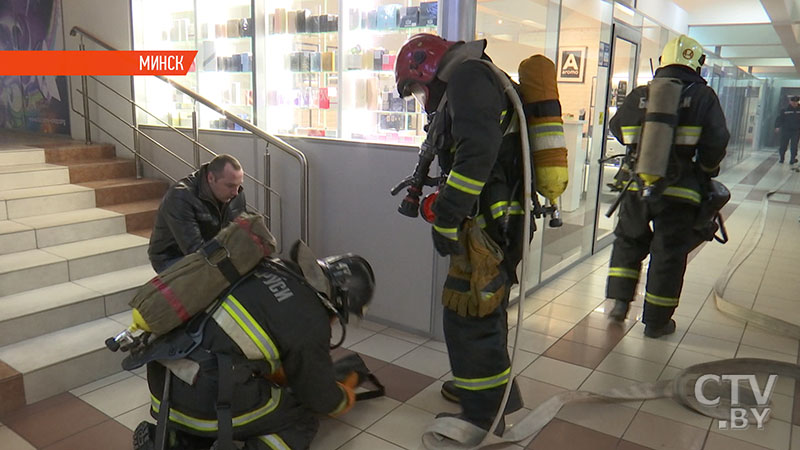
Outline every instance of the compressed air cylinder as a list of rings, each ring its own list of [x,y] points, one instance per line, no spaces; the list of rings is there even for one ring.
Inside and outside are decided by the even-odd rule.
[[[641,136],[637,151],[637,158],[635,171],[648,187],[666,175],[671,150],[674,138],[674,130],[677,123],[677,114],[683,85],[681,81],[673,78],[655,78],[649,83],[646,113]]]
[[[522,61],[519,66],[519,82],[528,126],[537,191],[555,205],[559,196],[565,191],[568,181],[568,170],[567,153],[556,76],[555,64],[544,55],[534,55]]]

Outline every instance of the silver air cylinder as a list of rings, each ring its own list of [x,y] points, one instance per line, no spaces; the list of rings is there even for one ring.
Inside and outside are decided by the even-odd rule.
[[[674,139],[674,131],[677,124],[677,114],[683,85],[680,80],[672,78],[654,78],[650,83],[648,89],[648,96],[645,119],[639,144],[635,173],[641,176],[648,185],[665,176]]]

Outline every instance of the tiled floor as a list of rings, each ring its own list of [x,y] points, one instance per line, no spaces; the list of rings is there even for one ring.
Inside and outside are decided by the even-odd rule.
[[[800,176],[781,166],[767,153],[759,153],[723,174],[721,180],[729,186],[735,197],[726,209],[731,242],[724,246],[711,242],[692,255],[676,320],[679,327],[674,335],[656,340],[644,339],[641,318],[641,297],[634,305],[630,319],[620,326],[610,323],[604,315],[611,303],[603,299],[609,249],[604,250],[542,286],[526,300],[516,369],[528,411],[560,391],[576,389],[598,392],[632,383],[674,378],[682,369],[694,364],[725,358],[754,356],[797,363],[798,341],[762,330],[722,315],[713,304],[712,285],[743,242],[760,209],[761,196],[789,175],[780,195],[770,204],[766,230],[755,251],[731,280],[726,296],[733,302],[800,324],[800,308],[796,308],[800,259]],[[780,378],[773,396],[772,418],[763,429],[722,431],[717,421],[692,412],[667,399],[614,403],[584,403],[565,406],[534,440],[505,447],[510,449],[565,450],[643,449],[710,450],[800,449],[800,405],[794,379]],[[335,358],[355,350],[387,387],[387,397],[358,403],[353,411],[338,420],[324,419],[313,450],[419,450],[421,434],[438,412],[458,410],[439,396],[440,383],[450,377],[446,348],[439,342],[366,321],[349,330],[345,348],[335,351]],[[29,406],[0,418],[0,446],[4,450],[42,449],[99,450],[129,450],[132,427],[148,417],[148,392],[143,372],[119,374]],[[516,331],[516,306],[510,311],[512,333]]]

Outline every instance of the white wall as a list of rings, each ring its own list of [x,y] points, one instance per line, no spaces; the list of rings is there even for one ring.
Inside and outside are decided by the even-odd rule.
[[[683,9],[671,1],[659,0],[637,0],[637,10],[656,21],[661,25],[683,34],[688,34],[689,14]],[[726,7],[720,9],[728,9],[727,5]]]
[[[65,50],[79,50],[80,39],[76,36],[70,36],[69,32],[74,26],[78,26],[98,37],[119,50],[131,50],[130,6],[128,0],[62,0]],[[89,78],[89,95],[128,122],[132,122],[132,112],[130,104]],[[89,112],[90,118],[108,130],[110,135],[114,136],[133,148],[133,132],[126,126],[90,102]],[[97,77],[102,81],[126,96],[131,98],[131,84],[130,77]],[[70,93],[73,109],[83,112],[82,95],[76,91],[81,89],[81,77],[73,76],[70,80]],[[70,110],[71,136],[76,139],[84,139],[84,118]],[[96,142],[107,142],[116,143],[111,137],[92,126],[92,140]],[[132,154],[117,144],[117,156],[131,159]],[[87,50],[99,50],[100,48],[84,37]]]

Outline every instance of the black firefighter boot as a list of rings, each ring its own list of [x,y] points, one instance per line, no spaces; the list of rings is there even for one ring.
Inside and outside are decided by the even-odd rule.
[[[647,337],[653,338],[657,338],[674,333],[676,329],[676,325],[675,320],[671,319],[667,323],[663,325],[657,326],[646,324],[644,334]]]
[[[609,314],[609,318],[618,322],[622,322],[626,319],[629,310],[630,302],[623,300],[615,299],[615,304],[613,308]]]

